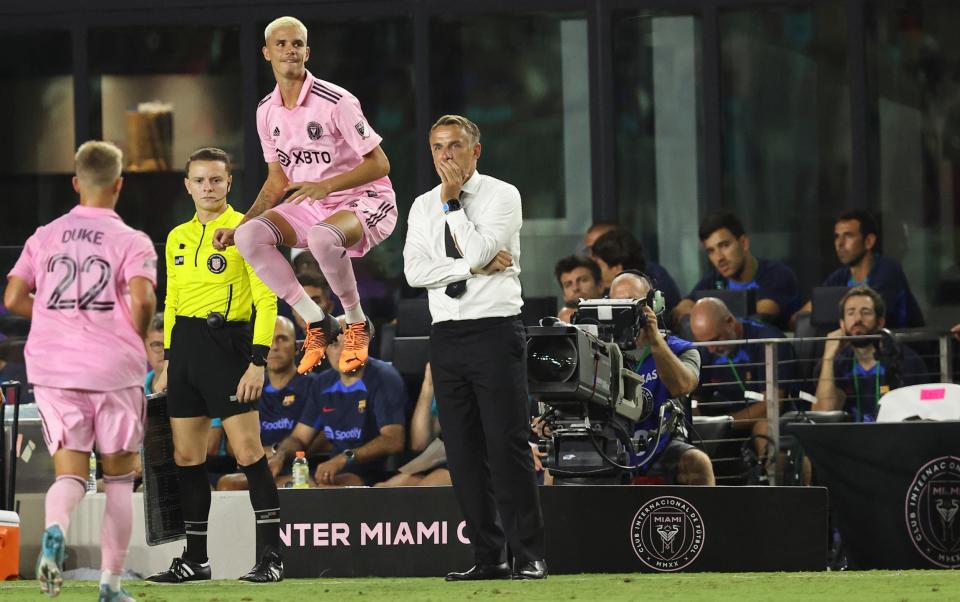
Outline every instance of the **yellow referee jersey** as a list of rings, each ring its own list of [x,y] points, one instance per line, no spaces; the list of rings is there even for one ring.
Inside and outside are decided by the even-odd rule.
[[[241,256],[234,245],[220,252],[211,245],[216,229],[237,227],[244,215],[227,205],[226,211],[215,219],[203,225],[195,214],[192,220],[174,228],[167,237],[165,254],[167,281],[164,320],[164,347],[169,350],[173,328],[177,316],[205,318],[212,312],[219,312],[229,321],[250,321],[253,305],[257,308],[252,344],[271,347],[277,314],[277,297],[259,278]]]

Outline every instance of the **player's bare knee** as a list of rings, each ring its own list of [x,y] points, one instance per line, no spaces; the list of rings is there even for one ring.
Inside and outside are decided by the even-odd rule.
[[[259,440],[252,439],[246,440],[233,444],[233,451],[239,465],[244,466],[249,466],[254,464],[260,460],[264,455],[263,448]]]
[[[194,466],[202,464],[206,461],[206,457],[205,448],[201,449],[187,449],[175,448],[174,453],[174,460],[176,465],[184,467],[189,466]]]
[[[119,476],[126,475],[132,472],[140,472],[141,468],[140,457],[138,453],[122,451],[114,454],[102,455],[100,458],[105,476]]]

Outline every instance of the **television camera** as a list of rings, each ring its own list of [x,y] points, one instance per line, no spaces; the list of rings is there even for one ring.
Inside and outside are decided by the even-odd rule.
[[[684,430],[684,407],[678,399],[657,404],[643,387],[643,379],[631,369],[631,353],[647,320],[643,308],[647,304],[657,313],[663,313],[663,301],[657,290],[644,299],[609,299],[581,300],[573,325],[551,318],[541,319],[541,325],[527,328],[527,361],[529,393],[549,408],[538,420],[537,432],[541,435],[540,448],[546,455],[544,464],[555,477],[603,479],[616,482],[633,471],[643,472],[673,435]],[[644,431],[636,431],[638,423],[654,426]]]

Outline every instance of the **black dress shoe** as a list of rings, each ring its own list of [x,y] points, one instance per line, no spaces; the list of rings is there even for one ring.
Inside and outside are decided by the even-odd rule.
[[[477,564],[465,572],[453,572],[446,574],[445,581],[463,581],[482,580],[509,579],[511,576],[510,566],[505,562],[497,564]]]
[[[540,560],[528,561],[517,564],[516,569],[513,574],[513,579],[545,579],[548,574],[547,566],[545,560]]]

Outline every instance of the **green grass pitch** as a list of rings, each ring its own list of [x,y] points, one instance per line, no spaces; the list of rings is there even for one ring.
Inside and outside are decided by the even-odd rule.
[[[543,582],[523,582],[501,581],[470,583],[447,583],[437,578],[290,579],[278,584],[252,585],[229,580],[174,586],[129,582],[125,585],[135,598],[144,602],[224,602],[231,601],[298,602],[311,600],[387,602],[468,600],[565,601],[675,600],[679,602],[706,601],[744,602],[754,600],[786,601],[791,600],[885,601],[960,600],[960,571],[886,571],[798,573],[709,573],[606,575],[572,575],[552,576]],[[0,583],[0,600],[37,601],[47,600],[33,581]],[[57,601],[94,600],[97,593],[95,582],[68,582]]]

